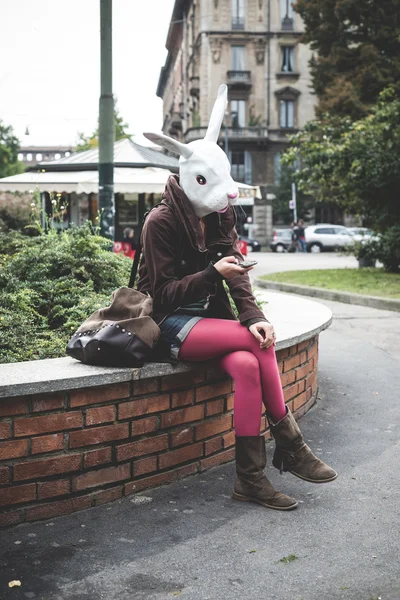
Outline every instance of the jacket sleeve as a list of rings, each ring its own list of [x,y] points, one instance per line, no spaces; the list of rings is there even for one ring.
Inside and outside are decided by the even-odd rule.
[[[217,283],[221,281],[221,276],[214,266],[210,263],[205,270],[178,279],[176,272],[176,265],[179,237],[172,221],[159,213],[148,217],[143,231],[142,242],[145,262],[152,290],[154,304],[168,311],[174,310],[179,307],[202,299],[209,295],[215,295],[217,291]]]
[[[226,281],[231,295],[238,310],[240,323],[249,328],[252,324],[263,321],[269,322],[258,306],[252,291],[251,283],[248,273],[244,273],[237,276]],[[232,248],[226,255],[232,255],[240,261],[243,261],[243,256],[239,249],[237,232],[235,227],[232,231]]]

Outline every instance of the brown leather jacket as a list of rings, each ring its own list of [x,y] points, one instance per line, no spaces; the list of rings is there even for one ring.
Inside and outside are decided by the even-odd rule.
[[[180,186],[178,176],[170,176],[163,197],[163,203],[151,211],[144,224],[142,235],[143,256],[140,265],[137,289],[143,293],[149,293],[153,300],[153,318],[157,323],[180,307],[209,297],[213,316],[224,319],[235,319],[228,297],[224,289],[222,277],[212,264],[225,256],[235,256],[240,260],[244,260],[238,248],[238,236],[235,228],[236,214],[232,206],[225,214],[212,213],[205,217],[205,237],[193,207]],[[255,302],[248,273],[227,280],[229,290],[238,310],[240,322],[248,327],[253,323],[267,320]]]

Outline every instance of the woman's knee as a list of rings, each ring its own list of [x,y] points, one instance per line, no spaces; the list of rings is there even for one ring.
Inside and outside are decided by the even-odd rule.
[[[248,386],[260,384],[260,372],[258,359],[251,352],[245,351],[238,351],[228,355],[225,358],[229,360],[230,364],[230,370],[231,374],[237,383],[241,382]]]

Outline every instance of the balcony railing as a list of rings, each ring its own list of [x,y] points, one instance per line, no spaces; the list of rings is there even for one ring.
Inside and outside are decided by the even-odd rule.
[[[245,18],[243,17],[232,17],[232,30],[244,30],[245,28]]]
[[[286,16],[282,19],[281,26],[282,31],[293,31],[294,29],[294,19]]]
[[[249,140],[267,138],[268,136],[268,131],[267,127],[259,126],[254,127],[228,127],[228,139],[233,140]],[[192,128],[188,129],[185,135],[185,141],[188,142],[204,138],[207,128],[205,127],[199,127],[197,128]],[[220,132],[220,141],[223,141],[225,137],[225,128],[223,125]]]
[[[228,85],[233,86],[237,88],[241,87],[242,88],[251,88],[251,71],[246,71],[232,70],[227,72],[227,81]]]

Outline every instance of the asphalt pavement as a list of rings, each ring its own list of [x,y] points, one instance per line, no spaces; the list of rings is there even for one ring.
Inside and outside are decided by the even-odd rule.
[[[17,526],[0,533],[0,600],[34,598],[45,600],[163,600],[177,598],[188,600],[400,600],[400,546],[399,513],[400,416],[398,380],[400,361],[400,314],[391,312],[323,301],[334,310],[334,324],[320,336],[320,396],[316,406],[299,422],[305,436],[314,451],[339,471],[339,478],[330,484],[312,485],[268,467],[268,475],[277,488],[298,499],[299,507],[295,511],[284,513],[230,500],[235,465],[229,464],[166,486],[104,506],[49,521]],[[21,580],[21,587],[8,589],[8,581]],[[267,450],[270,458],[273,449],[270,443]]]
[[[325,252],[317,254],[305,253],[300,252],[292,253],[257,252],[249,254],[249,258],[259,262],[251,272],[252,278],[267,274],[276,272],[298,270],[321,269],[352,268],[357,268],[358,264],[357,259],[353,256],[344,255],[337,252]]]

